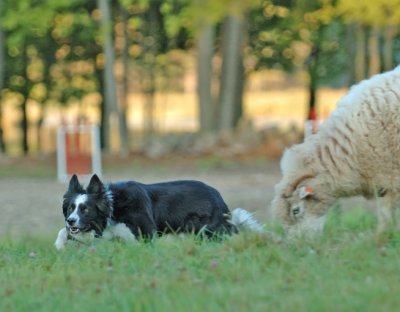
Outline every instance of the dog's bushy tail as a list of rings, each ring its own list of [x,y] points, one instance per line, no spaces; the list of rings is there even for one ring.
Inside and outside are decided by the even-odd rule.
[[[241,208],[237,208],[232,211],[231,216],[232,214],[231,223],[233,224],[237,227],[239,231],[243,230],[248,231],[260,233],[265,233],[264,226],[255,219],[253,213]]]

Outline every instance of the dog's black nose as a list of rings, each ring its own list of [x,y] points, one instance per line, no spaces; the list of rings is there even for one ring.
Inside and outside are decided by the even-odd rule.
[[[73,226],[75,224],[76,220],[76,218],[72,218],[70,217],[66,219],[68,220],[67,221],[68,225]]]

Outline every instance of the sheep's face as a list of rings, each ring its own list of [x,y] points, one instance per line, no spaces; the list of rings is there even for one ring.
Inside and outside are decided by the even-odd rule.
[[[290,237],[302,235],[309,236],[315,234],[321,233],[323,229],[325,221],[325,215],[326,211],[329,206],[328,200],[324,198],[323,194],[318,194],[315,187],[308,184],[302,183],[295,187],[291,184],[287,187],[279,191],[280,185],[277,186],[277,191],[274,199],[272,203],[272,208],[276,217],[282,221],[287,231],[288,236]]]

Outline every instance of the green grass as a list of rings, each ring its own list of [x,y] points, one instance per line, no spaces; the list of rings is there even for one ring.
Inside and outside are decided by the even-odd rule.
[[[329,218],[325,233],[321,238],[309,241],[275,242],[269,237],[243,233],[217,242],[200,241],[190,235],[184,238],[160,238],[151,243],[132,246],[117,242],[98,241],[92,246],[71,244],[62,252],[57,252],[52,245],[54,237],[48,238],[32,237],[20,240],[2,239],[0,243],[0,311],[129,311],[397,311],[400,304],[398,293],[400,286],[400,235],[395,235],[384,251],[377,247],[374,238],[375,218],[359,208],[343,214],[334,210]]]

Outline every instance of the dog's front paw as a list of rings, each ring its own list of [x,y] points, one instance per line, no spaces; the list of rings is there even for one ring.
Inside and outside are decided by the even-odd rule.
[[[68,234],[66,229],[64,228],[62,228],[59,232],[57,236],[57,238],[54,244],[54,245],[57,250],[62,250],[65,246],[67,242],[68,238]]]
[[[61,250],[64,249],[65,245],[65,243],[60,241],[61,240],[56,240],[54,244],[54,245],[57,250]]]

